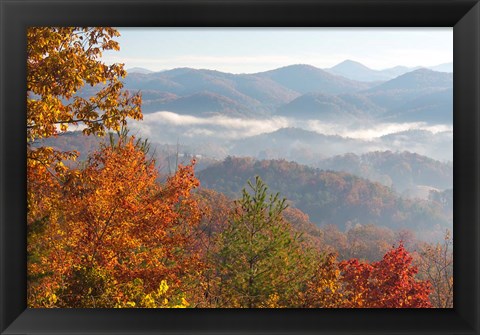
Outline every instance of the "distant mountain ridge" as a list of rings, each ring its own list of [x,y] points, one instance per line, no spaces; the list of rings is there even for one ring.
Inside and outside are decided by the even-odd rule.
[[[440,72],[453,72],[453,62],[445,63],[433,66],[426,67],[422,66],[411,67],[401,66],[397,66],[380,70],[375,70],[355,61],[348,59],[330,68],[324,69],[327,71],[334,74],[340,75],[353,80],[372,82],[373,81],[386,81],[409,72],[419,69],[424,68]]]
[[[421,68],[411,72],[406,73],[386,82],[376,85],[369,89],[349,94],[330,95],[323,93],[307,93],[282,106],[277,109],[277,114],[283,116],[308,119],[318,119],[324,121],[341,120],[375,120],[391,122],[424,122],[442,124],[453,122],[453,73],[443,73]]]
[[[349,79],[361,81],[367,81],[388,80],[408,72],[421,68],[425,68],[441,72],[453,72],[453,61],[432,66],[421,66],[409,67],[400,65],[379,70],[372,69],[357,61],[347,59],[332,67],[322,69],[325,71],[341,75]],[[144,74],[158,72],[170,71],[172,70],[155,71],[141,67],[134,67],[126,69],[128,73],[142,73]],[[375,76],[381,76],[378,78]]]
[[[145,74],[151,73],[155,72],[148,69],[140,67],[134,67],[132,68],[126,69],[127,73],[138,73]]]
[[[390,73],[371,69],[364,65],[358,62],[350,60],[346,60],[326,70],[331,73],[343,76],[350,79],[361,81],[385,81],[393,78]],[[405,68],[405,72],[408,72],[409,68]]]
[[[345,78],[345,77],[334,75],[323,70],[310,65],[302,64],[296,64],[269,71],[258,73],[256,75],[269,78],[282,85],[297,92],[301,93],[320,92],[330,94],[348,93],[362,90],[368,88],[370,84]]]
[[[378,82],[364,82],[349,79],[309,65],[298,64],[253,74],[233,74],[210,70],[200,70],[189,68],[179,68],[166,71],[150,73],[130,73],[124,81],[126,88],[134,92],[143,91],[144,113],[167,111],[196,116],[220,115],[251,118],[269,117],[276,114],[294,118],[312,118],[324,121],[335,119],[371,119],[386,120],[390,122],[405,121],[420,121],[432,123],[451,122],[453,111],[453,74],[420,69],[405,73],[391,80]],[[350,61],[347,65],[359,68],[366,72],[371,72],[366,66]],[[402,71],[399,67],[391,70]],[[404,119],[403,114],[409,114]]]
[[[453,74],[435,71],[428,69],[422,68],[409,72],[408,72],[393,79],[369,89],[369,92],[375,92],[389,90],[415,90],[438,89],[444,89],[452,86],[453,78]]]
[[[212,100],[218,100],[222,96],[233,101],[238,104],[237,108],[247,110],[255,111],[260,114],[264,114],[275,109],[277,106],[287,102],[299,95],[299,93],[282,86],[266,77],[251,75],[237,75],[209,70],[199,70],[187,68],[176,69],[157,73],[143,74],[135,73],[128,75],[125,81],[125,88],[133,91],[152,90],[174,94],[180,98],[190,96],[204,92],[208,92]],[[197,110],[193,107],[188,113],[196,116]],[[164,110],[165,106],[158,104],[157,109],[152,111]],[[195,105],[195,101],[191,100],[193,106]],[[205,95],[201,97],[205,100]]]
[[[318,119],[331,122],[333,121],[342,122],[347,121],[373,119],[373,117],[383,110],[374,104],[365,97],[360,94],[352,95],[353,94],[336,95],[338,96],[321,93],[307,93],[278,108],[277,115],[306,119]]]

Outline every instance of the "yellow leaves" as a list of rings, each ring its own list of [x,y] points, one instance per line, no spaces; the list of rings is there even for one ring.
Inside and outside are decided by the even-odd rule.
[[[144,296],[141,303],[142,305],[142,307],[149,308],[153,308],[157,307],[155,300],[152,296],[151,294],[148,294]]]
[[[49,303],[53,305],[54,304],[57,302],[57,296],[53,293],[48,293],[46,296],[47,299]]]
[[[157,291],[157,295],[162,295],[166,293],[168,291],[169,287],[166,282],[165,280],[162,280],[160,285]]]
[[[121,95],[123,84],[118,80],[126,74],[123,65],[115,64],[108,66],[100,61],[102,50],[118,50],[118,43],[111,39],[119,35],[117,31],[107,32],[110,28],[89,28],[69,27],[65,28],[47,27],[32,27],[27,30],[27,138],[31,141],[40,138],[52,136],[57,133],[55,125],[60,123],[60,132],[67,131],[67,124],[75,120],[79,122],[96,121],[92,123],[85,122],[88,129],[85,133],[95,133],[104,134],[106,129],[117,129],[128,117],[141,118],[141,113],[139,108],[141,101],[137,96]],[[72,101],[78,91],[86,83],[93,86],[102,82],[104,87],[90,99],[81,106]],[[113,111],[110,116],[112,120],[108,125],[102,122],[106,120],[94,120],[92,116],[84,119],[82,115],[86,110],[91,111],[99,110],[104,112]]]
[[[126,290],[117,296],[117,302],[115,307],[120,308],[124,307],[128,308],[132,308],[136,307],[141,308],[186,308],[190,305],[182,293],[178,294],[172,294],[168,293],[168,286],[165,280],[162,280],[157,290],[148,293],[142,279],[135,279],[134,281],[127,284]]]
[[[271,294],[268,299],[265,306],[267,308],[277,308],[282,307],[279,305],[280,297],[277,292],[273,294]]]
[[[181,302],[178,304],[172,306],[168,306],[168,307],[175,308],[187,308],[191,305],[183,298],[181,298]],[[164,307],[167,307],[168,301],[167,299],[166,302],[164,305]]]
[[[181,302],[182,302],[181,305],[182,306],[186,308],[187,307],[190,305],[185,299],[185,298],[182,297]]]

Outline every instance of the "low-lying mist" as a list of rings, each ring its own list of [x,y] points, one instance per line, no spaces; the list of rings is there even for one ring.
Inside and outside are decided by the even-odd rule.
[[[453,126],[449,124],[432,125],[423,122],[405,123],[383,123],[371,121],[360,122],[356,121],[337,123],[329,123],[318,120],[302,120],[276,116],[264,119],[242,118],[223,116],[201,117],[174,113],[165,111],[144,115],[144,121],[130,123],[131,130],[157,144],[178,144],[189,147],[191,154],[202,155],[217,159],[222,159],[229,155],[250,156],[258,158],[282,158],[310,164],[320,159],[350,152],[360,154],[375,151],[410,151],[442,161],[453,161]]]

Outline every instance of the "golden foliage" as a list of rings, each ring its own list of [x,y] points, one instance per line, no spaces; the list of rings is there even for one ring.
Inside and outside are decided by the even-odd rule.
[[[157,174],[153,161],[148,161],[143,151],[139,150],[132,139],[119,141],[118,145],[104,147],[92,155],[84,168],[69,171],[60,179],[57,175],[49,174],[46,169],[30,169],[42,177],[31,177],[42,182],[31,182],[29,187],[32,209],[28,214],[30,231],[28,244],[29,260],[28,269],[30,278],[35,278],[29,284],[29,305],[38,307],[44,304],[37,299],[52,291],[57,297],[56,304],[74,307],[90,306],[90,300],[95,299],[95,306],[101,306],[104,296],[111,296],[111,292],[105,291],[140,278],[147,292],[154,290],[163,279],[175,287],[181,282],[181,277],[202,267],[196,251],[191,249],[192,232],[201,217],[195,200],[190,197],[191,190],[199,185],[193,173],[193,166],[180,166],[178,172],[163,185],[156,183]]]

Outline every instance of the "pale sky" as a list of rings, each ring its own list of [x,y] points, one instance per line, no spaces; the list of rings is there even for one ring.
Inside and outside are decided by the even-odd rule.
[[[155,71],[160,71],[180,67],[210,69],[234,73],[254,73],[294,64],[307,64],[322,68],[331,67],[347,59],[355,60],[373,69],[382,69],[400,65],[411,67],[416,66],[432,66],[453,61],[453,27],[444,28],[118,28],[122,35],[118,39],[121,51],[104,53],[104,61],[124,63],[126,68],[140,67]]]

